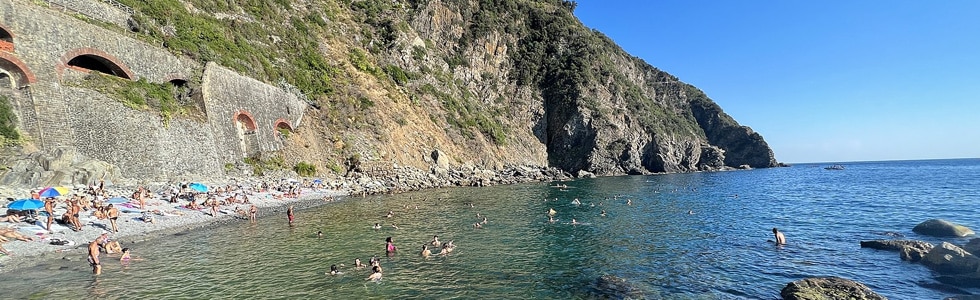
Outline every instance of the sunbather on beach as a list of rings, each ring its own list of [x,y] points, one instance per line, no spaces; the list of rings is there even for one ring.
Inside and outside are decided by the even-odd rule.
[[[0,230],[0,236],[8,238],[11,238],[16,239],[22,241],[33,241],[33,238],[27,236],[20,233],[15,229],[11,228],[3,228],[1,229]]]
[[[22,221],[21,217],[18,215],[9,214],[11,215],[0,216],[0,222],[18,223]]]

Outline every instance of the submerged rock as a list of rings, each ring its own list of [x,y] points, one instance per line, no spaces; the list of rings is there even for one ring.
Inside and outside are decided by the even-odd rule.
[[[908,240],[873,240],[871,241],[861,241],[860,244],[862,248],[869,248],[883,250],[899,251],[901,255],[902,260],[913,262],[918,262],[935,246],[932,244],[924,241]]]
[[[595,291],[601,298],[616,299],[647,299],[647,296],[642,289],[625,279],[612,275],[604,275],[597,278],[595,282]]]
[[[888,299],[876,293],[866,286],[860,283],[850,280],[837,277],[813,277],[792,282],[782,289],[780,295],[786,300],[808,300],[841,299],[867,300],[876,299]]]
[[[966,251],[972,254],[976,255],[980,254],[980,238],[972,238],[968,243],[961,247]]]
[[[940,219],[933,219],[922,222],[913,228],[913,232],[924,235],[940,237],[962,237],[975,234],[973,230],[964,226]]]

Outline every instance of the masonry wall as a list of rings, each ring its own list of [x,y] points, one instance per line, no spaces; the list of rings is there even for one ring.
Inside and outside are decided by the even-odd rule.
[[[21,118],[18,125],[43,151],[73,150],[82,156],[106,162],[118,167],[123,177],[161,180],[199,176],[213,177],[222,174],[225,164],[241,162],[245,156],[280,150],[284,146],[275,128],[277,123],[292,128],[298,126],[307,104],[279,88],[239,74],[213,63],[203,67],[189,59],[172,55],[163,48],[141,42],[130,35],[107,30],[28,0],[0,0],[0,25],[14,34],[15,51],[0,54],[29,70],[35,81],[4,93],[15,95],[14,110]],[[74,82],[85,76],[88,71],[66,65],[67,61],[78,55],[95,55],[107,59],[120,66],[130,78],[160,83],[176,79],[195,81],[200,78],[206,122],[202,123],[176,117],[167,126],[157,112],[131,109],[99,92],[72,86]],[[241,150],[241,136],[235,125],[235,115],[245,113],[256,123],[254,133],[245,136],[249,149]]]
[[[15,56],[24,62],[38,77],[55,78],[64,72],[67,61],[79,54],[95,54],[104,55],[129,69],[138,78],[145,78],[150,81],[161,82],[176,78],[192,76],[200,66],[191,60],[178,58],[164,49],[149,45],[138,40],[127,34],[121,34],[80,20],[71,15],[37,5],[25,0],[0,0],[0,23],[14,34]]]
[[[240,145],[238,131],[235,126],[235,113],[246,112],[254,119],[256,126],[255,135],[259,149],[250,152],[266,152],[279,150],[283,145],[275,129],[276,120],[283,119],[293,127],[297,126],[307,105],[294,95],[278,88],[248,77],[242,76],[230,70],[210,62],[205,69],[202,83],[204,100],[212,129],[215,133],[221,159],[229,161],[239,161],[249,153],[243,153],[238,145]]]
[[[102,1],[92,0],[44,0],[57,9],[60,8],[66,12],[77,12],[102,21],[114,24],[123,28],[127,28],[127,22],[131,15],[131,13]]]

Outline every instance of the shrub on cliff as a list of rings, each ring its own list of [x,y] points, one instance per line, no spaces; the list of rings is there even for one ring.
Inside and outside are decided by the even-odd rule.
[[[313,165],[306,162],[302,162],[297,163],[293,168],[296,173],[301,176],[306,177],[314,176],[316,173],[316,167]]]
[[[19,139],[20,135],[16,129],[17,118],[12,109],[9,98],[5,96],[0,96],[0,140],[1,144],[6,144],[6,142]]]

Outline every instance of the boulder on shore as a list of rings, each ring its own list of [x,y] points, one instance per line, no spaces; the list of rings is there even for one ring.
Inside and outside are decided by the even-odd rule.
[[[924,235],[939,237],[962,237],[975,234],[975,232],[969,228],[941,219],[932,219],[923,222],[917,225],[913,228],[913,232]]]
[[[840,299],[868,300],[877,299],[888,299],[876,293],[866,286],[860,283],[850,280],[837,277],[813,277],[792,282],[782,289],[780,295],[786,300],[807,300]]]
[[[883,250],[899,251],[901,255],[902,260],[913,262],[918,262],[935,246],[932,244],[924,241],[908,240],[873,240],[871,241],[861,241],[860,244],[862,248],[869,248]]]

